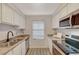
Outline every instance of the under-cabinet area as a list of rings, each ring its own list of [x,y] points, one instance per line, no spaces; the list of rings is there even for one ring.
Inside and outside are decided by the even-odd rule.
[[[79,55],[79,3],[0,3],[0,55]]]

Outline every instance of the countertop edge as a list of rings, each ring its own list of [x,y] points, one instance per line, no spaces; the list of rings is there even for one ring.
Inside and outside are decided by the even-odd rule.
[[[63,55],[67,55],[60,49],[62,48],[59,48],[53,41],[52,45]]]

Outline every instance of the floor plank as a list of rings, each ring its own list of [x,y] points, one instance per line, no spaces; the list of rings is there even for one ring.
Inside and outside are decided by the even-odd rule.
[[[30,48],[27,53],[27,55],[50,55],[49,49],[47,48]]]

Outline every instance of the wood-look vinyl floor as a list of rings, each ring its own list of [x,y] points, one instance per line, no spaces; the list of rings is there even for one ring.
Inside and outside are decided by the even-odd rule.
[[[27,55],[50,55],[49,49],[47,48],[30,48],[27,53]]]

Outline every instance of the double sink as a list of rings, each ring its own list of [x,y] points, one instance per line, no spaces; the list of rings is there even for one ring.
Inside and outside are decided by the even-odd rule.
[[[8,42],[5,40],[1,41],[0,44],[0,48],[5,47],[9,47],[14,45],[23,39],[21,38],[20,38],[14,37],[16,38],[11,38]]]

